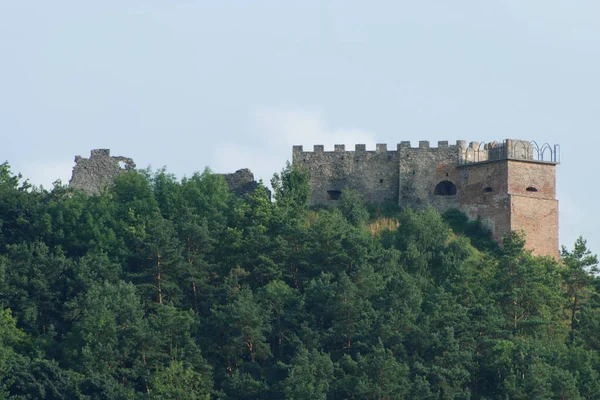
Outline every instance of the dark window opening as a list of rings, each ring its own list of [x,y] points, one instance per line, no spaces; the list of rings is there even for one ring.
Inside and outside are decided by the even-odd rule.
[[[536,192],[538,191],[537,188],[533,187],[528,187],[527,186],[526,191],[532,192]]]
[[[488,186],[489,187],[486,187],[482,190],[487,193],[494,191],[493,190],[492,188]]]
[[[449,175],[447,172],[446,174],[445,174],[447,178]]]
[[[414,176],[416,173],[416,172],[414,169],[412,173]]]
[[[379,182],[381,184],[383,184],[383,179],[380,179]]]
[[[329,196],[330,200],[339,200],[341,195],[341,191],[339,190],[328,190],[327,192]]]
[[[436,186],[434,191],[434,195],[447,196],[456,195],[457,191],[456,187],[452,182],[448,181],[442,181]]]

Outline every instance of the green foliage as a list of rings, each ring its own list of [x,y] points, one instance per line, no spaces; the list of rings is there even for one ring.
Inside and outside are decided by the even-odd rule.
[[[359,194],[351,189],[348,189],[343,191],[340,201],[339,208],[346,219],[354,226],[359,226],[363,224],[368,220],[369,216],[368,210],[361,199]]]
[[[263,185],[240,199],[230,193],[223,178],[206,170],[179,181],[164,169],[135,171],[120,175],[112,186],[91,198],[57,183],[50,192],[32,187],[5,164],[0,165],[0,398],[93,399],[134,398],[179,399],[465,399],[596,398],[600,390],[600,281],[596,274],[597,260],[580,237],[571,249],[562,249],[562,260],[534,256],[524,248],[525,237],[514,231],[498,247],[479,221],[468,221],[465,215],[452,210],[441,216],[433,209],[399,211],[397,205],[363,205],[357,192],[345,191],[336,209],[308,209],[310,190],[307,172],[289,165],[272,179],[273,199]],[[372,224],[381,216],[386,217],[385,234]]]
[[[507,324],[504,328],[512,330],[514,334],[530,332],[540,336],[563,334],[564,329],[564,323],[557,312],[564,304],[564,295],[561,287],[560,268],[555,261],[547,258],[536,259],[528,251],[524,250],[525,238],[521,233],[512,232],[504,238],[503,245],[496,272],[494,288],[496,301],[504,313]]]
[[[345,356],[338,364],[338,378],[336,385],[338,398],[380,399],[402,399],[407,396],[410,386],[408,377],[409,373],[408,365],[398,360],[390,350],[385,348],[380,341],[364,355],[358,354],[355,361],[349,356]]]
[[[562,271],[563,278],[566,285],[566,294],[570,304],[570,339],[574,342],[576,332],[579,331],[581,310],[588,305],[591,299],[597,296],[593,283],[597,272],[598,258],[587,249],[586,242],[581,236],[576,241],[572,251],[567,250],[564,245],[561,252],[565,267]]]
[[[306,207],[309,201],[310,193],[309,178],[307,172],[303,170],[298,165],[292,165],[288,162],[284,170],[279,174],[275,173],[271,180],[271,184],[274,191],[273,196],[279,207],[288,210],[291,214],[296,213]]]
[[[151,392],[152,398],[160,399],[187,400],[209,400],[212,392],[212,382],[210,377],[197,372],[192,367],[185,367],[184,363],[179,361],[173,361],[168,367],[155,373],[152,379],[153,390]]]
[[[493,240],[491,231],[484,226],[481,220],[470,221],[464,213],[457,209],[450,209],[441,215],[456,234],[460,234],[464,235],[470,239],[472,244],[478,249],[484,251],[494,252],[499,250],[498,243]]]
[[[16,327],[16,320],[13,318],[9,309],[0,310],[0,396],[7,396],[7,390],[14,381],[13,375],[14,369],[20,360],[19,355],[15,348],[19,346],[23,341],[25,337],[24,333]]]
[[[287,399],[294,400],[309,399],[322,400],[326,399],[329,388],[334,377],[334,366],[328,354],[320,352],[314,349],[309,352],[306,348],[301,347],[289,366],[285,366],[288,370],[288,376],[283,382],[283,391]]]

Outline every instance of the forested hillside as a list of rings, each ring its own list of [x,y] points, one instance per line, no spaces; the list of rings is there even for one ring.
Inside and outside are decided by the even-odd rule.
[[[5,164],[0,165],[0,398],[31,399],[496,399],[599,399],[600,395],[600,281],[592,272],[597,262],[580,238],[570,250],[563,249],[561,262],[533,256],[523,249],[524,238],[513,232],[499,248],[479,225],[455,211],[442,216],[431,210],[366,209],[352,193],[343,193],[339,209],[309,209],[307,180],[303,173],[289,167],[274,177],[272,198],[263,186],[243,199],[231,195],[223,178],[208,171],[179,180],[164,170],[125,172],[101,195],[89,197],[57,183],[51,192],[28,186]]]

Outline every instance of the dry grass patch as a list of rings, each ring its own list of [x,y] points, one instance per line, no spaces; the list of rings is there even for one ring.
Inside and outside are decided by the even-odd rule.
[[[397,229],[399,225],[399,221],[395,218],[381,217],[368,224],[368,228],[372,235],[375,236],[381,235],[380,234],[385,231],[392,231]]]

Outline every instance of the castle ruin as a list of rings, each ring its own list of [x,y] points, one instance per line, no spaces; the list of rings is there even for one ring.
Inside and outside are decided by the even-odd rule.
[[[365,202],[393,202],[403,207],[417,208],[430,205],[440,212],[453,208],[461,210],[472,220],[480,220],[492,233],[495,240],[500,241],[503,235],[513,230],[524,230],[527,236],[526,248],[533,250],[533,254],[558,257],[558,203],[556,199],[555,168],[559,161],[559,147],[546,145],[540,147],[534,142],[507,139],[501,142],[486,143],[457,141],[455,145],[449,145],[447,141],[439,141],[437,147],[431,147],[427,141],[420,141],[418,147],[411,147],[410,142],[400,142],[395,150],[388,150],[386,144],[377,144],[375,151],[367,151],[365,144],[356,144],[354,151],[346,151],[345,145],[334,145],[334,151],[324,151],[324,145],[315,145],[313,151],[304,151],[302,146],[293,146],[293,163],[306,169],[310,178],[310,205],[335,205],[344,189],[349,188],[359,193]]]
[[[118,157],[110,156],[110,149],[93,149],[89,159],[78,156],[74,157],[76,165],[73,169],[72,176],[69,182],[69,187],[81,190],[89,194],[98,194],[105,187],[111,183],[120,174],[126,171],[135,169],[135,164],[132,159],[124,157]]]
[[[93,149],[89,159],[79,156],[75,157],[75,166],[72,172],[72,176],[69,183],[69,187],[80,190],[90,195],[98,194],[108,185],[112,183],[119,174],[135,169],[135,164],[131,158],[116,156],[110,156],[110,149]],[[248,169],[242,169],[232,173],[219,175],[223,176],[230,190],[235,194],[240,197],[247,193],[253,192],[258,185],[254,178],[253,173]]]

